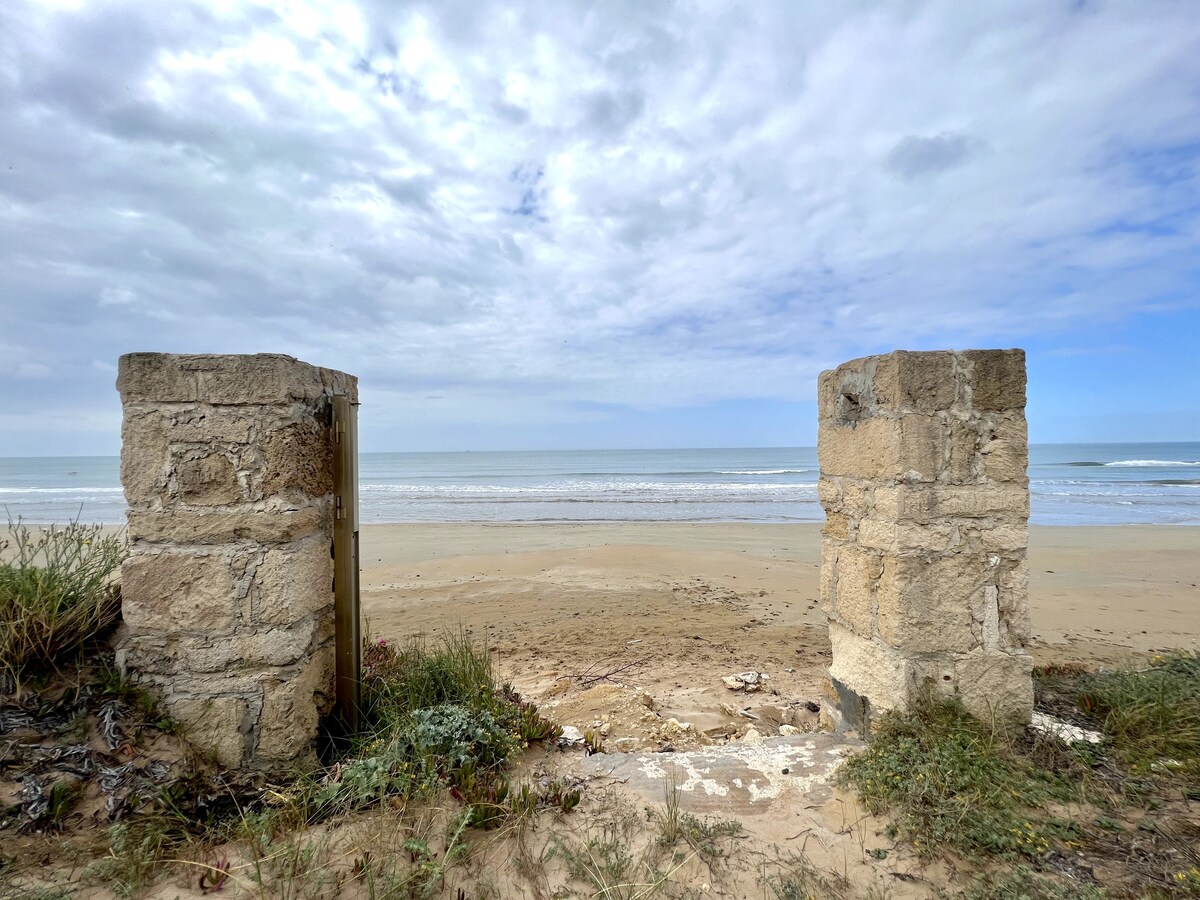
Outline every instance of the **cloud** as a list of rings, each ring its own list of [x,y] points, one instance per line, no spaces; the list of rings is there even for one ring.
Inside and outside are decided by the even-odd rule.
[[[105,287],[100,290],[99,303],[100,306],[125,306],[133,304],[137,298],[136,293],[128,288],[120,287]]]
[[[972,157],[982,152],[987,147],[983,142],[964,134],[945,132],[931,137],[905,136],[887,156],[886,167],[906,180],[935,175],[964,164]]]
[[[53,373],[52,369],[47,365],[32,358],[30,353],[24,348],[0,343],[0,376],[6,380],[11,379],[23,380],[34,379],[44,379],[50,377]],[[15,395],[19,396],[24,392],[24,387]]]
[[[16,404],[112,410],[116,395],[89,363],[133,350],[284,352],[358,373],[378,421],[394,422],[398,440],[447,416],[547,421],[587,403],[653,409],[749,398],[802,399],[820,368],[878,349],[1004,343],[1161,307],[1194,304],[1200,197],[1200,27],[1186,4],[908,3],[889,6],[525,3],[193,3],[83,2],[77,10],[13,0],[0,10],[0,330],[27,362],[52,372]],[[395,398],[441,396],[424,406]]]

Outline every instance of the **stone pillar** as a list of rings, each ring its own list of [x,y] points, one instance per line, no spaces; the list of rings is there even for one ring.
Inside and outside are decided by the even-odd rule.
[[[961,697],[968,710],[985,720],[1027,724],[1033,704],[1029,642],[1027,535],[1028,504],[1025,352],[1018,350],[974,350],[958,352],[899,352],[855,360],[821,374],[819,385],[819,493],[826,514],[821,555],[821,599],[828,618],[833,655],[827,711],[836,722],[862,728],[875,711],[907,708],[924,684]]]
[[[121,357],[117,384],[123,403],[121,475],[128,506],[128,531],[133,550],[122,571],[123,633],[118,654],[119,665],[162,695],[167,713],[182,725],[189,740],[226,767],[259,766],[306,757],[333,696],[332,440],[327,421],[328,396],[339,392],[358,400],[355,377],[274,354],[238,356],[137,353]]]

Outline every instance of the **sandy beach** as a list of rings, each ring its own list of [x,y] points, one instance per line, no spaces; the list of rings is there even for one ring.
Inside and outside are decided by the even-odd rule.
[[[551,896],[530,888],[530,871],[544,884],[569,882],[566,864],[552,853],[562,840],[581,847],[600,836],[616,834],[636,854],[658,852],[661,811],[671,796],[686,813],[737,825],[721,863],[686,857],[675,881],[724,897],[765,897],[763,877],[802,858],[813,871],[844,880],[850,895],[923,900],[964,881],[952,863],[925,859],[889,835],[889,819],[870,815],[853,790],[830,782],[830,769],[863,745],[853,736],[822,734],[818,705],[831,656],[827,630],[818,599],[820,527],[809,523],[440,524],[367,526],[361,536],[363,604],[372,637],[398,641],[462,630],[491,651],[499,673],[555,722],[591,732],[602,753],[534,748],[512,761],[513,784],[563,779],[582,788],[583,800],[570,816],[547,818],[544,826],[483,832],[473,838],[469,861],[452,876],[463,884],[487,884],[493,896]],[[1077,662],[1093,667],[1135,665],[1159,651],[1200,649],[1200,528],[1153,526],[1033,527],[1030,531],[1032,653],[1037,664]],[[721,677],[749,670],[767,674],[765,689],[754,693],[730,692]],[[1129,877],[1121,855],[1089,857],[1097,882]],[[379,853],[397,853],[394,820],[385,813],[387,839],[342,829],[337,840],[378,840]],[[152,897],[192,896],[172,877]],[[665,788],[668,768],[679,787]]]
[[[574,675],[623,669],[615,679],[631,689],[648,691],[665,714],[696,723],[699,730],[721,725],[721,704],[729,699],[719,676],[747,670],[768,672],[778,696],[793,706],[817,700],[821,678],[829,660],[829,646],[818,600],[819,525],[624,523],[564,525],[384,525],[365,527],[362,537],[363,603],[373,636],[394,639],[461,627],[490,645],[504,674],[531,697],[550,703]],[[1030,532],[1031,604],[1035,661],[1122,665],[1168,649],[1200,649],[1200,528],[1122,525],[1118,527],[1032,527]],[[583,718],[617,697],[584,699],[571,692],[578,709],[561,711],[565,718]]]

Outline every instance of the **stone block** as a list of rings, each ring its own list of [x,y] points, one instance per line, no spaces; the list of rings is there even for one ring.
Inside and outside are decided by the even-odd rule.
[[[177,454],[173,465],[178,498],[183,504],[205,506],[225,506],[241,502],[245,499],[235,463],[226,453],[218,450],[202,450],[190,449]],[[164,505],[169,499],[164,497]]]
[[[954,484],[972,483],[977,480],[980,435],[977,423],[968,421],[952,421],[947,427],[947,459],[942,477],[943,481]]]
[[[259,447],[263,466],[260,487],[264,496],[269,497],[285,492],[293,491],[312,496],[323,496],[333,491],[333,445],[329,429],[314,417],[264,432],[260,440]]]
[[[260,624],[287,624],[301,620],[332,604],[333,561],[330,554],[330,541],[326,536],[318,534],[293,543],[268,549],[262,563],[256,570],[251,613],[253,622]]]
[[[287,666],[295,664],[311,652],[315,634],[316,618],[310,618],[287,627],[281,626],[263,630],[240,632],[234,638],[235,653],[240,666],[249,668]],[[324,611],[331,620],[333,611],[331,606]]]
[[[243,629],[224,636],[161,634],[156,636],[143,634],[123,647],[122,659],[124,665],[145,674],[182,676],[209,675],[224,677],[255,669],[292,666],[309,655],[314,647],[323,642],[328,635],[318,633],[318,619],[326,618],[332,621],[332,608],[320,611],[318,615],[290,626],[256,630]],[[193,690],[204,691],[203,680]]]
[[[823,507],[827,513],[835,512],[844,514],[849,522],[856,520],[869,512],[871,500],[870,483],[851,478],[833,477],[822,475],[818,482],[818,495]]]
[[[122,612],[125,621],[133,631],[229,633],[236,623],[233,576],[228,559],[220,555],[184,552],[145,552],[132,555],[122,565]]]
[[[890,520],[881,520],[877,518],[869,517],[860,520],[857,535],[857,542],[860,546],[877,550],[894,552],[897,548],[897,526],[895,522]]]
[[[125,412],[122,424],[122,444],[120,464],[121,479],[127,503],[136,506],[158,502],[167,485],[170,470],[168,449],[163,418],[157,410],[130,409]]]
[[[973,653],[933,661],[927,660],[913,662],[913,668],[918,681],[928,680],[939,691],[947,695],[957,694],[968,711],[985,722],[993,722],[1008,727],[1029,724],[1033,708],[1032,659],[1027,654],[980,650]]]
[[[885,565],[878,554],[850,545],[839,548],[836,566],[836,583],[834,587],[834,603],[835,615],[843,624],[864,637],[870,637],[873,631],[875,592]]]
[[[285,543],[319,532],[326,527],[326,510],[319,504],[299,508],[285,509],[264,508],[260,509],[216,510],[175,509],[162,511],[130,510],[127,515],[129,536],[134,540],[149,543],[212,545],[243,541],[266,543]]]
[[[251,444],[263,428],[275,427],[279,419],[291,413],[291,407],[278,412],[275,408],[248,405],[238,406],[224,406],[209,404],[194,404],[182,406],[173,403],[163,408],[163,414],[168,426],[168,436],[172,443],[212,444],[230,446],[242,446]]]
[[[874,515],[880,519],[894,521],[910,521],[921,523],[929,521],[934,504],[933,487],[924,485],[879,485],[874,492]]]
[[[181,636],[164,632],[156,633],[141,632],[122,648],[122,666],[136,671],[145,676],[221,673],[237,667],[239,661],[237,643],[228,635],[216,637],[207,636]]]
[[[1027,425],[1024,416],[1011,416],[993,424],[990,438],[982,444],[980,449],[984,476],[993,481],[1017,483],[1027,485],[1028,447]]]
[[[892,467],[891,475],[909,480],[931,481],[940,475],[944,467],[945,448],[947,433],[946,427],[936,418],[914,414],[904,416],[900,421],[900,441]]]
[[[890,419],[870,418],[852,425],[822,423],[818,433],[818,457],[822,475],[876,479],[893,473],[889,462],[894,456],[899,437],[899,424]]]
[[[1024,551],[1028,546],[1028,529],[1023,518],[1016,521],[999,521],[989,527],[984,527],[979,530],[981,548],[986,550],[1003,553],[1010,551]]]
[[[1002,350],[971,350],[962,352],[963,357],[971,366],[972,405],[980,410],[1009,410],[1024,409],[1026,402],[1026,363],[1024,351],[1019,349]]]
[[[852,425],[822,424],[818,434],[818,455],[822,473],[826,475],[874,479],[890,479],[903,478],[926,481],[935,479],[943,468],[944,446],[944,428],[938,420],[928,416],[913,414],[897,418],[876,417],[863,419]]]
[[[908,411],[913,410],[929,413],[950,409],[955,403],[957,398],[956,362],[954,353],[947,351],[919,352],[897,351],[877,358],[874,376],[874,392],[880,405],[897,410]]]
[[[842,542],[823,537],[821,544],[821,556],[819,570],[819,591],[822,610],[828,616],[832,616],[835,611],[837,575],[837,559]]]
[[[160,682],[168,684],[171,695],[182,697],[239,697],[248,701],[249,714],[256,724],[261,701],[263,677],[275,677],[285,670],[274,668],[246,668],[241,666],[210,673],[192,672],[181,670],[173,674],[167,679],[159,678]]]
[[[279,678],[263,678],[263,701],[256,756],[263,762],[292,760],[310,753],[319,720],[331,710],[334,693],[334,664],[332,647],[322,647],[296,671]]]
[[[836,416],[838,395],[838,381],[834,370],[827,370],[820,373],[817,380],[817,403],[819,420],[832,419]]]
[[[999,650],[1000,634],[998,603],[998,589],[995,584],[984,584],[977,599],[972,605],[971,613],[972,619],[973,649]]]
[[[956,553],[927,560],[921,557],[886,557],[876,593],[878,635],[890,646],[909,653],[966,652],[978,645],[972,625],[972,613],[982,601],[982,591],[991,574],[985,562],[976,557]]]
[[[843,513],[837,512],[827,512],[825,522],[822,530],[822,534],[829,537],[841,540],[846,540],[849,536],[849,521]]]
[[[1009,516],[1028,519],[1029,511],[1029,493],[1026,485],[1008,484],[988,484],[968,486],[937,488],[933,491],[932,515],[941,516],[970,517],[998,516]]]
[[[169,354],[151,353],[132,353],[121,356],[118,363],[117,389],[125,405],[142,402],[183,401],[194,398],[196,387],[194,373],[174,363],[177,358]]]
[[[189,742],[203,753],[209,755],[224,768],[239,768],[247,758],[247,736],[250,732],[251,726],[247,699],[239,697],[185,697],[169,701],[167,709],[170,717],[180,724]]]
[[[842,512],[852,519],[858,519],[868,514],[871,503],[871,492],[869,484],[861,481],[847,479],[842,481]]]
[[[119,359],[117,386],[125,403],[145,401],[226,405],[250,404],[254,405],[285,404],[295,401],[316,402],[329,392],[344,393],[357,402],[357,379],[346,374],[312,366],[282,354],[230,355],[181,355],[154,353],[131,353]]]
[[[947,485],[882,485],[874,491],[875,515],[880,518],[910,521],[921,524],[952,518],[963,519],[997,517],[1027,518],[1029,513],[1029,494],[1026,486],[1014,484]]]
[[[1029,569],[1027,560],[1022,552],[1019,559],[1002,560],[1000,573],[997,580],[1000,635],[1000,647],[1007,649],[1022,649],[1028,646],[1031,639],[1031,623],[1028,602]]]
[[[865,698],[875,711],[906,708],[910,694],[908,680],[909,667],[903,656],[874,639],[857,634],[836,622],[830,622],[829,631],[832,648],[832,660],[830,676],[850,688],[861,697]]]
[[[955,546],[958,541],[958,528],[950,523],[938,522],[927,524],[918,524],[874,517],[860,519],[856,540],[860,546],[895,554],[919,552],[930,552],[941,553]]]
[[[875,415],[879,405],[875,396],[873,383],[875,359],[869,357],[845,363],[833,370],[822,372],[818,380],[818,412],[820,420],[840,424],[852,424]]]
[[[818,498],[825,512],[841,511],[842,499],[841,479],[821,477],[818,482]]]

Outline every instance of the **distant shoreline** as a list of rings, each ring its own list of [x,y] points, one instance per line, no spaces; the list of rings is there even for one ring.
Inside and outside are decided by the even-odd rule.
[[[360,520],[370,524],[508,522],[555,524],[666,522],[714,523],[767,522],[778,524],[819,523],[825,518],[816,492],[821,468],[814,448],[794,448],[606,451],[538,451],[360,454]],[[1032,523],[1042,525],[1200,524],[1200,442],[1032,445],[1029,464]],[[0,512],[32,522],[65,522],[74,518],[118,524],[125,516],[118,457],[0,459]]]
[[[360,529],[365,530],[397,528],[497,528],[552,529],[671,527],[689,528],[741,527],[798,528],[821,529],[824,518],[817,520],[774,520],[764,519],[742,520],[729,519],[693,520],[667,519],[611,520],[591,519],[563,520],[442,520],[438,519],[422,520],[360,522]],[[1200,528],[1200,520],[1183,522],[1156,523],[1104,522],[1077,524],[1029,522],[1029,529],[1070,530],[1151,529],[1161,531],[1176,529],[1190,531]],[[120,521],[98,521],[85,515],[78,521],[110,528],[125,528],[124,515]],[[67,521],[39,521],[26,517],[20,517],[21,523],[33,527],[63,526]],[[7,520],[0,518],[0,528]],[[14,515],[10,519],[15,523],[18,517]]]

